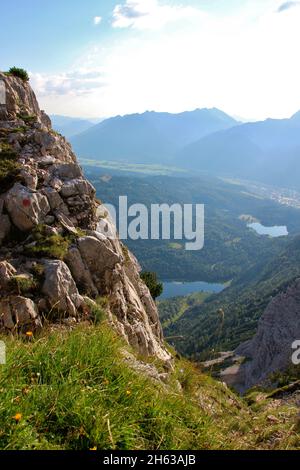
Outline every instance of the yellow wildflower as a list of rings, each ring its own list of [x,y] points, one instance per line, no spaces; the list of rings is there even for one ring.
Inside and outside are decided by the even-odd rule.
[[[16,413],[16,415],[12,418],[17,422],[19,422],[22,418],[22,414],[20,413]]]

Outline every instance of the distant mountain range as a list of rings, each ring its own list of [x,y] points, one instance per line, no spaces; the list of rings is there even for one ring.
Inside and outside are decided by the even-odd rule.
[[[300,188],[300,111],[288,119],[277,120],[271,119],[261,122],[243,124],[224,131],[211,134],[187,146],[179,152],[175,160],[177,165],[196,170],[204,170],[216,174],[223,174],[257,180],[277,185]]]
[[[216,108],[212,109],[198,109],[194,111],[177,114],[149,112],[116,117],[108,119],[78,135],[71,139],[75,151],[79,156],[102,160],[126,161],[137,163],[170,163],[182,148],[212,133],[230,128],[239,122]]]
[[[55,130],[63,135],[67,138],[69,138],[77,134],[81,133],[85,131],[96,124],[92,121],[83,119],[57,115],[50,115],[53,127]]]
[[[288,119],[268,119],[262,122],[242,123],[216,108],[198,110],[177,114],[150,112],[114,117],[93,125],[90,121],[76,120],[67,121],[71,118],[54,117],[54,126],[64,134],[70,136],[75,152],[82,158],[150,164],[162,164],[195,171],[207,172],[216,175],[224,175],[259,181],[275,185],[300,189],[300,111]]]

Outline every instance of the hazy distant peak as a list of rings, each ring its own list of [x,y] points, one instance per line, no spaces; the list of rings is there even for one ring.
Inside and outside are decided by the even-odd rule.
[[[94,122],[89,120],[76,117],[65,116],[59,115],[51,115],[50,117],[52,122],[53,128],[60,133],[66,137],[69,138],[82,132],[93,126],[94,126]]]
[[[136,163],[169,163],[178,151],[187,145],[209,134],[238,125],[238,121],[217,108],[208,109],[204,108],[180,113],[157,112],[148,110],[141,114],[135,113],[108,119],[99,124],[88,129],[75,137],[72,141],[75,150],[82,157],[128,161]]]

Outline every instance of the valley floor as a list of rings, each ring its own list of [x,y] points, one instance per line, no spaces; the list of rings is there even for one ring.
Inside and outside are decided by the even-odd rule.
[[[201,373],[188,361],[176,359],[175,368],[165,383],[158,382],[132,369],[124,359],[124,351],[129,350],[105,323],[95,326],[82,324],[71,330],[59,327],[43,333],[42,337],[4,338],[7,350],[7,364],[0,366],[0,424],[0,449],[123,449],[190,449],[300,449],[299,398],[295,394],[283,399],[267,399],[265,394],[256,394],[254,398],[242,399],[229,390],[227,386]],[[155,361],[151,364],[163,373],[163,365]]]

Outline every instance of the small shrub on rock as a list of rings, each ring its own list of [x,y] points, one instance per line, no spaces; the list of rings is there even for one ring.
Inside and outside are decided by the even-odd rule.
[[[155,299],[161,295],[163,291],[163,284],[159,282],[157,278],[157,274],[153,272],[145,272],[141,273],[141,278],[147,286],[150,292],[153,299]]]
[[[8,75],[11,75],[19,78],[26,82],[29,81],[29,76],[26,70],[22,68],[15,67],[11,67],[8,72]]]

